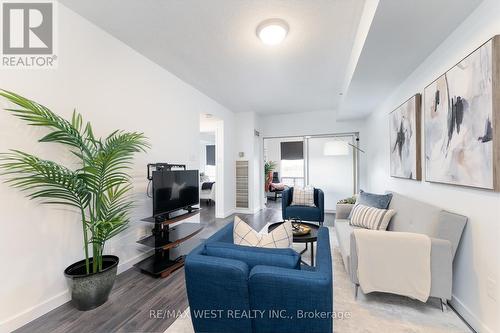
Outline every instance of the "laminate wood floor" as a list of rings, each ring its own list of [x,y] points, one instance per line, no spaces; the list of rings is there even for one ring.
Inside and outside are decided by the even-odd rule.
[[[165,279],[157,279],[141,273],[137,268],[131,268],[118,276],[108,302],[96,309],[84,312],[76,310],[68,302],[15,331],[17,333],[77,333],[96,332],[100,333],[109,332],[164,332],[176,318],[165,316],[166,311],[184,311],[188,305],[184,279],[184,270],[180,269]],[[215,232],[234,219],[234,215],[224,219],[215,219],[215,207],[203,205],[200,215],[205,227],[191,243],[195,245]],[[267,208],[253,215],[238,215],[256,230],[262,229],[267,222],[281,221],[281,204],[279,200],[275,202],[269,202]],[[327,214],[325,224],[333,223],[333,214]]]

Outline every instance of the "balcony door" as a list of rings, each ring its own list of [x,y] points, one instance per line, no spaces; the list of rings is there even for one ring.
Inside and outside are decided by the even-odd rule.
[[[325,195],[325,211],[334,211],[338,200],[352,196],[356,191],[357,168],[356,164],[357,154],[351,145],[355,145],[356,135],[333,135],[331,136],[315,136],[306,138],[307,154],[306,162],[307,174],[307,184],[322,189]]]
[[[309,185],[322,189],[325,194],[325,211],[330,212],[335,211],[337,201],[351,196],[358,191],[358,152],[353,146],[357,147],[357,133],[350,133],[346,134],[338,134],[310,136],[264,138],[264,160],[274,162],[276,166],[274,170],[281,182],[290,187],[301,187]]]

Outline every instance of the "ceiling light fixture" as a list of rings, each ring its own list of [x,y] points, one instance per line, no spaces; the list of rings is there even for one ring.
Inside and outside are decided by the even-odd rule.
[[[267,45],[277,45],[281,43],[285,38],[289,30],[289,26],[284,20],[276,18],[272,18],[274,19],[269,19],[262,22],[258,25],[256,32],[257,35],[262,42]]]

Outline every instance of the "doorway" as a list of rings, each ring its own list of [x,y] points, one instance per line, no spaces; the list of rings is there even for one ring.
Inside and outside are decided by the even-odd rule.
[[[200,179],[200,205],[207,209],[214,210],[215,218],[223,217],[224,213],[224,154],[223,156],[224,142],[223,129],[224,121],[210,114],[200,114],[200,121],[199,163]]]

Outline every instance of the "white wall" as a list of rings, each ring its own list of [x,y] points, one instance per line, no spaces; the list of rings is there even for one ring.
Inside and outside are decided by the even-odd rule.
[[[453,186],[397,179],[389,177],[389,124],[388,113],[412,95],[419,92],[423,92],[423,88],[491,37],[500,33],[500,0],[486,0],[453,33],[431,54],[367,120],[366,147],[369,170],[368,189],[377,192],[393,190],[457,213],[465,215],[470,219],[466,227],[454,264],[454,280],[452,304],[469,323],[479,332],[500,332],[499,315],[500,289],[500,262],[498,258],[500,239],[500,194],[486,191]]]
[[[339,133],[362,132],[364,124],[363,120],[352,121],[342,121],[338,120],[335,111],[329,110],[324,111],[316,111],[300,113],[265,115],[261,116],[262,128],[264,137],[271,137],[294,136],[313,135]]]
[[[216,218],[223,218],[235,212],[235,163],[234,152],[236,147],[235,138],[235,127],[236,125],[235,116],[232,114],[223,118],[215,117],[209,119],[205,119],[200,122],[200,132],[214,132],[216,149],[216,179],[217,183],[216,195]],[[224,188],[223,192],[217,190],[217,189]]]
[[[200,157],[199,169],[200,173],[204,172],[208,177],[207,171],[206,158],[207,146],[210,145],[215,145],[215,134],[211,132],[201,132],[200,135],[199,155]],[[216,176],[212,174],[211,181],[215,181]]]
[[[261,137],[256,137],[254,131],[259,130],[260,125],[258,117],[254,112],[235,113],[236,122],[235,131],[235,158],[238,160],[244,160],[249,161],[249,210],[238,210],[238,212],[248,212],[253,213],[261,209],[262,205],[263,191],[263,171],[261,172],[261,165],[263,164],[262,153],[262,141]],[[245,155],[242,157],[238,157],[241,151]]]
[[[229,212],[234,208],[234,146],[232,142],[234,115],[228,110],[63,6],[59,4],[59,67],[54,70],[0,70],[0,87],[24,95],[47,106],[62,116],[69,117],[74,107],[93,123],[97,135],[106,135],[115,129],[142,131],[150,138],[152,148],[148,153],[138,156],[132,173],[138,208],[134,211],[130,228],[110,242],[106,249],[107,253],[117,254],[121,260],[120,271],[129,267],[144,251],[134,242],[146,233],[147,225],[138,220],[151,214],[151,202],[146,196],[145,164],[149,162],[166,162],[187,163],[190,168],[199,168],[199,115],[203,112],[210,112],[224,121],[225,148],[228,153],[224,157],[227,168],[224,204]],[[19,191],[0,183],[0,210],[1,214],[0,257],[2,264],[0,291],[0,331],[10,331],[68,300],[67,286],[63,273],[64,268],[83,257],[81,226],[77,215],[67,208],[45,207],[26,199]],[[31,127],[1,110],[0,115],[0,153],[14,147],[43,157],[68,162],[66,151],[59,146],[47,143],[41,144],[35,142],[45,133],[43,129]],[[2,99],[0,107],[8,106]]]
[[[257,197],[255,204],[256,204],[257,208],[265,209],[264,196],[264,159],[263,155],[264,147],[263,149],[262,126],[261,116],[256,115],[255,120],[255,129],[259,132],[259,136],[254,136],[254,176],[256,180],[254,183],[254,193]]]
[[[206,147],[207,143],[203,141],[201,141],[199,147],[199,153],[200,159],[199,168],[200,174],[203,172],[205,172],[206,164],[206,158],[202,158],[205,156],[206,156]]]

